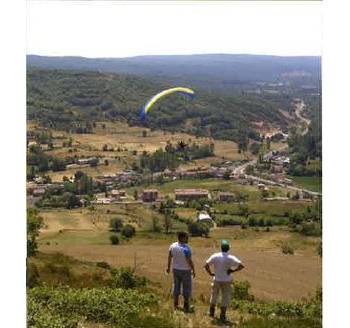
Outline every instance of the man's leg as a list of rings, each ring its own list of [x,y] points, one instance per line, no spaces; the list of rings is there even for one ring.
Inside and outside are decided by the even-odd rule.
[[[216,306],[219,289],[218,283],[214,281],[212,284],[211,294],[210,301],[209,315],[212,317],[214,317],[215,313],[215,308]]]
[[[192,290],[192,279],[191,272],[190,270],[186,271],[183,271],[183,277],[182,281],[183,285],[184,306],[184,310],[185,312],[189,312],[190,308],[190,301]]]
[[[181,291],[181,278],[178,271],[177,270],[173,270],[173,289],[174,307],[176,309],[178,309],[179,300],[179,296]]]
[[[231,282],[226,282],[221,284],[222,301],[221,305],[221,309],[220,320],[222,321],[226,321],[226,312],[231,300],[232,288]]]

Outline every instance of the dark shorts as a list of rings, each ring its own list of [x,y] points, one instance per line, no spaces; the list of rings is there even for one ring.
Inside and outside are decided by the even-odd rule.
[[[191,297],[192,287],[192,279],[191,270],[183,270],[173,269],[173,277],[174,281],[173,290],[173,295],[174,297],[178,297],[181,293],[181,288],[182,290],[182,294],[185,299],[189,299]]]

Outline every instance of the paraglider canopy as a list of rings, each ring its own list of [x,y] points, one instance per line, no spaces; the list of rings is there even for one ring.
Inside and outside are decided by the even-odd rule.
[[[171,88],[163,91],[157,94],[150,98],[147,102],[141,109],[140,113],[140,117],[141,121],[144,121],[148,112],[158,100],[173,93],[178,93],[183,94],[192,98],[193,98],[195,93],[192,89],[181,87],[174,87],[176,88]]]

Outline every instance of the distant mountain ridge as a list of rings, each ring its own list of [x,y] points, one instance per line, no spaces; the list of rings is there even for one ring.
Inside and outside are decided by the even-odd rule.
[[[313,56],[305,56],[287,57],[263,55],[227,54],[200,54],[198,55],[156,55],[121,58],[96,58],[74,57],[70,56],[58,57],[27,55],[27,65],[47,69],[62,69],[107,72],[140,76],[168,83],[184,84],[188,86],[201,87],[212,91],[225,90],[230,90],[239,85],[260,81],[268,82],[285,81],[296,81],[297,83],[319,85],[321,73],[321,57]]]

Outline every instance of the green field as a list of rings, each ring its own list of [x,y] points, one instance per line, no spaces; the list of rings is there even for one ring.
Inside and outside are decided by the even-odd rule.
[[[144,189],[158,189],[160,193],[164,196],[168,196],[173,197],[175,189],[197,188],[209,190],[214,198],[218,192],[225,192],[240,193],[248,195],[248,200],[259,200],[261,194],[259,190],[254,186],[245,185],[241,185],[234,181],[230,180],[225,180],[212,178],[210,179],[181,179],[169,182],[162,184],[153,184],[145,186],[132,187],[126,189],[128,193],[133,196],[134,190],[138,190],[139,194]],[[276,196],[286,196],[286,191],[281,188],[275,187],[271,187],[270,191],[275,193]]]
[[[292,176],[294,177],[290,177],[296,184],[302,188],[316,192],[321,192],[322,186],[322,177],[300,177]]]

